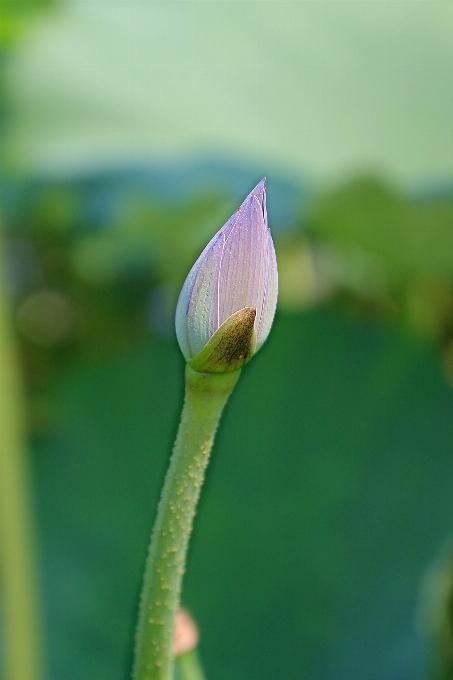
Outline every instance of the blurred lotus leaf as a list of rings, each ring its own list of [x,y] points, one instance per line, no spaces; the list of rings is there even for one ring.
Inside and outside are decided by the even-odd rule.
[[[31,19],[40,11],[48,8],[55,4],[55,0],[0,0],[0,49],[3,51],[11,48],[15,41],[27,22]]]
[[[389,186],[374,178],[363,177],[319,198],[313,205],[307,220],[313,233],[336,242],[348,248],[357,248],[381,258],[391,280],[396,283],[407,277],[424,277],[453,275],[453,200],[422,201],[403,197]]]
[[[312,198],[305,221],[305,236],[282,242],[279,252],[281,265],[281,301],[291,307],[299,308],[331,298],[345,295],[358,308],[367,309],[374,316],[383,316],[415,330],[425,337],[447,346],[451,339],[453,324],[453,199],[448,193],[442,198],[418,198],[402,195],[378,179],[370,177],[362,177]]]

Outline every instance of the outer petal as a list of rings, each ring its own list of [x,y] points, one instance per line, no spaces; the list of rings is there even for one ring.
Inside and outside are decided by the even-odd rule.
[[[218,327],[218,276],[224,244],[224,235],[220,230],[207,245],[191,269],[182,288],[177,304],[175,322],[177,339],[187,362],[200,352]]]
[[[278,293],[278,274],[276,256],[271,234],[269,229],[268,231],[267,257],[268,263],[268,270],[267,285],[261,310],[257,310],[256,330],[257,338],[257,342],[256,351],[258,351],[268,337],[274,318],[276,309]]]
[[[268,240],[267,217],[265,205],[264,179],[249,195],[234,216],[234,222],[228,224],[229,229],[225,229],[225,243],[219,275],[219,322],[221,323],[233,313],[245,307],[254,307],[258,310],[262,309],[268,274]]]

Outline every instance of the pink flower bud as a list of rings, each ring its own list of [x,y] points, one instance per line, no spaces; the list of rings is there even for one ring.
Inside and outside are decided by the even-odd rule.
[[[278,278],[276,258],[272,239],[267,223],[265,178],[253,190],[234,214],[210,241],[197,260],[188,275],[181,291],[176,310],[176,332],[179,344],[186,360],[190,361],[200,353],[222,324],[234,314],[246,308],[255,309],[254,331],[256,338],[255,352],[261,347],[270,332],[277,304]]]

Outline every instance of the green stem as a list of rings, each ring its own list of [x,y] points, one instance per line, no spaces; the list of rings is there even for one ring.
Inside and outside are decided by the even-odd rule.
[[[8,680],[39,680],[42,676],[38,606],[32,524],[32,514],[29,498],[29,473],[26,455],[26,442],[19,373],[5,295],[0,280],[0,541],[2,597],[4,628],[4,677]]]
[[[239,377],[240,370],[228,373],[198,373],[187,365],[185,401],[177,437],[165,482],[151,539],[140,603],[133,680],[173,680],[173,643],[176,612],[179,606],[182,577],[185,570],[186,557],[195,511],[219,420],[225,404]]]
[[[186,652],[175,658],[175,680],[205,680],[205,678],[198,655],[197,649],[193,649],[192,651]]]

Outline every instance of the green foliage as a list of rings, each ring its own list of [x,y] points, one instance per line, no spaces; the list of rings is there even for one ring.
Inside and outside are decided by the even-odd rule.
[[[366,312],[368,316],[384,318],[391,323],[413,330],[441,347],[444,354],[447,374],[452,376],[453,282],[453,200],[449,198],[427,201],[417,200],[399,193],[376,178],[362,177],[319,195],[311,202],[306,219],[308,238],[299,236],[281,246],[279,255],[282,274],[282,301],[295,309],[333,298],[342,300],[357,311]]]
[[[76,354],[97,354],[135,343],[153,331],[173,335],[173,313],[180,287],[196,255],[228,214],[228,202],[222,197],[208,192],[192,197],[182,204],[164,205],[151,196],[136,191],[122,196],[116,201],[115,208],[101,228],[94,229],[91,216],[87,212],[82,191],[76,184],[42,185],[25,196],[20,209],[7,223],[6,258],[11,268],[15,318],[27,367],[28,384],[35,390],[45,383],[60,366]]]
[[[374,178],[361,178],[322,197],[313,206],[307,219],[314,234],[335,242],[349,249],[360,249],[381,259],[387,273],[392,282],[398,282],[409,277],[453,276],[453,201],[423,202],[407,199],[388,186]]]
[[[279,314],[268,342],[244,373],[225,412],[195,527],[183,599],[196,618],[201,632],[200,651],[208,678],[223,680],[331,677],[361,680],[365,677],[382,678],[397,658],[410,673],[423,646],[412,631],[419,581],[445,535],[452,531],[453,499],[451,492],[453,434],[451,424],[453,398],[434,357],[422,346],[395,333],[344,320],[333,309],[302,314]],[[130,650],[146,545],[177,422],[176,406],[182,401],[182,361],[176,343],[156,338],[116,358],[79,360],[55,382],[51,390],[58,406],[54,431],[34,444],[34,464],[42,545],[52,678],[112,680],[127,678],[131,662]]]
[[[23,29],[27,22],[39,12],[52,6],[55,0],[0,0],[0,50],[4,51],[11,48]]]

